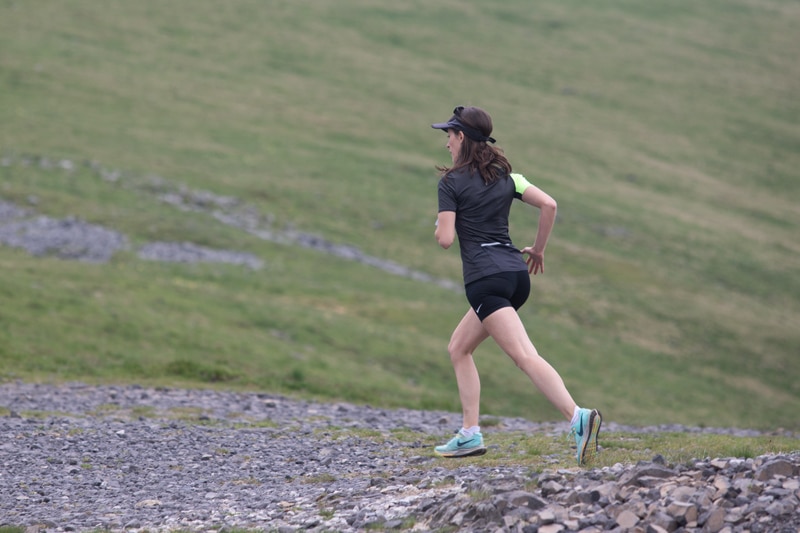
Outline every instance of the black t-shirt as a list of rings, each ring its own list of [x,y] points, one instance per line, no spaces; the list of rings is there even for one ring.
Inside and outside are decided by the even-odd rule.
[[[512,202],[515,198],[519,199],[530,184],[521,174],[512,174],[486,185],[479,173],[463,169],[440,178],[438,186],[439,212],[452,211],[456,213],[455,227],[461,251],[463,275],[465,284],[496,273],[527,270],[527,266],[520,251],[514,247],[509,236],[508,219]]]

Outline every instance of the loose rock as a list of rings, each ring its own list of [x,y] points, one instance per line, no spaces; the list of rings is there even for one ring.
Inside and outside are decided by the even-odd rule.
[[[643,531],[798,531],[800,453],[758,457],[703,459],[683,465],[667,465],[664,460],[594,469],[563,469],[533,474],[523,467],[478,467],[468,462],[438,466],[442,460],[417,451],[420,443],[398,441],[392,430],[405,428],[442,437],[460,422],[458,413],[380,409],[343,403],[312,403],[268,394],[72,384],[55,386],[15,382],[0,385],[0,451],[0,526],[26,526],[30,531],[151,530],[200,530],[240,528],[275,531],[451,530],[468,531]],[[501,420],[500,429],[566,434],[566,424],[539,424],[512,418]],[[382,438],[360,438],[359,428],[382,434]]]

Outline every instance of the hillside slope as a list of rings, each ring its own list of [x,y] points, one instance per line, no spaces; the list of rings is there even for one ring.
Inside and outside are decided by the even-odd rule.
[[[590,5],[581,2],[403,3],[391,6],[356,0],[332,3],[185,0],[97,5],[86,0],[0,3],[0,199],[57,219],[72,216],[126,234],[132,247],[103,265],[34,257],[16,248],[1,247],[0,367],[5,378],[164,382],[248,388],[392,406],[459,409],[446,351],[449,333],[467,306],[462,296],[445,287],[304,248],[271,241],[221,222],[212,211],[190,211],[164,201],[165,192],[204,191],[245,204],[261,226],[279,232],[300,231],[457,285],[460,271],[457,250],[440,251],[431,238],[436,208],[434,165],[447,162],[443,136],[429,128],[458,104],[480,105],[493,113],[496,137],[516,168],[559,200],[559,217],[546,258],[547,274],[534,278],[534,294],[523,315],[538,348],[559,370],[580,403],[602,406],[607,418],[638,425],[664,422],[768,428],[800,426],[800,280],[800,113],[797,27],[800,9],[793,1],[619,2]],[[493,345],[480,350],[485,412],[554,421],[558,415]],[[152,241],[184,242],[254,254],[266,265],[258,273],[238,266],[165,264],[141,261],[132,250]],[[512,236],[520,245],[533,237],[535,214],[521,207],[513,212]],[[40,161],[74,161],[70,170]]]

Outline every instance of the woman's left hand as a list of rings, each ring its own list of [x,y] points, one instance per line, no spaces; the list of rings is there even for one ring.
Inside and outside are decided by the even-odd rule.
[[[527,255],[526,261],[529,273],[535,275],[540,272],[544,274],[543,258],[545,253],[534,251],[533,247],[526,247],[521,250],[522,253]]]

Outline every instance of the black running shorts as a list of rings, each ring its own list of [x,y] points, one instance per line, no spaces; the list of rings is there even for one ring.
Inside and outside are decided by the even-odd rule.
[[[526,302],[530,293],[530,275],[527,270],[512,272],[504,272],[490,275],[472,282],[465,286],[467,299],[481,321],[497,310],[506,307],[513,307],[516,311]]]

